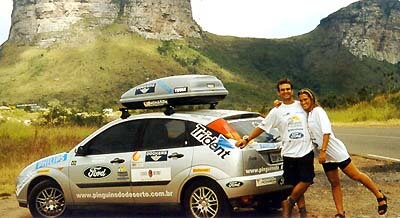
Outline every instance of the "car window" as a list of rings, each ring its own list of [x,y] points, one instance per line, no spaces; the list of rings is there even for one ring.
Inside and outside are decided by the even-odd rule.
[[[255,127],[256,128],[262,120],[262,118],[250,118],[248,119],[244,119],[230,120],[229,123],[240,135],[240,136],[249,135]],[[254,139],[257,142],[272,142],[274,139],[279,137],[279,135],[275,135],[275,133],[272,134],[263,132],[261,135]]]
[[[133,151],[134,147],[138,145],[140,137],[140,130],[142,125],[142,121],[130,121],[126,122],[120,123],[113,126],[104,131],[88,142],[86,145],[88,148],[89,155],[100,154],[116,153],[127,152]]]
[[[167,119],[151,119],[147,121],[143,138],[143,145],[142,149],[149,150],[171,148],[178,147],[182,147],[186,145],[186,132],[185,121],[181,120]]]

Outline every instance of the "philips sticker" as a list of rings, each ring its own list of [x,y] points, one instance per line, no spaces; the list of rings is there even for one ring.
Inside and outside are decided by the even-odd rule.
[[[62,153],[64,154],[61,154],[49,157],[36,163],[36,164],[35,168],[37,169],[51,165],[59,163],[64,161],[67,160],[67,153]]]
[[[109,168],[101,166],[95,166],[97,167],[92,167],[87,169],[84,171],[84,175],[89,178],[95,178],[93,179],[108,177],[106,176],[110,175],[111,171]]]

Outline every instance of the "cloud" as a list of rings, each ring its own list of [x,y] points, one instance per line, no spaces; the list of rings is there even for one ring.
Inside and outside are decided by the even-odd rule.
[[[302,1],[294,0],[281,0],[277,1],[267,0],[191,0],[193,13],[193,17],[204,30],[217,34],[243,36],[265,38],[280,38],[303,34],[312,30],[318,25],[320,20],[343,7],[345,7],[357,0],[306,0]]]

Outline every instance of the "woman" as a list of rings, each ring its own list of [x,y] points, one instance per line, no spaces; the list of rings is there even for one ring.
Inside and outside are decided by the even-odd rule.
[[[352,162],[345,146],[339,139],[335,138],[332,130],[330,121],[326,113],[322,107],[320,107],[314,94],[310,89],[303,89],[298,92],[298,97],[302,107],[308,114],[308,123],[310,134],[314,143],[317,144],[320,151],[319,158],[319,163],[323,165],[324,171],[331,185],[332,193],[335,204],[336,205],[337,213],[334,217],[341,218],[345,217],[343,205],[342,193],[338,168],[340,168],[348,177],[361,183],[371,191],[376,196],[378,203],[378,212],[380,216],[387,212],[387,200],[385,196],[378,188],[369,176],[359,171],[355,165]]]

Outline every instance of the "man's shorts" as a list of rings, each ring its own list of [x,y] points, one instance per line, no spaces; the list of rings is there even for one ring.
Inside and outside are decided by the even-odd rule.
[[[340,168],[343,172],[344,168],[345,168],[351,163],[351,159],[349,158],[341,162],[327,162],[322,164],[324,171],[326,172],[330,171],[335,170],[338,168]]]
[[[310,153],[302,157],[297,158],[287,157],[283,156],[283,171],[284,169],[283,175],[285,182],[285,184],[289,185],[293,185],[293,186],[300,182],[311,183],[313,183],[313,178],[315,177],[314,168],[314,154],[312,150]]]

